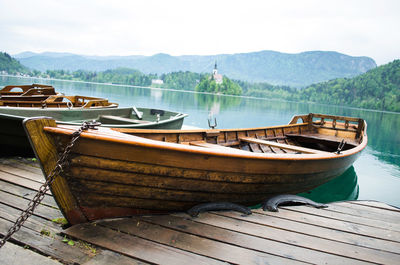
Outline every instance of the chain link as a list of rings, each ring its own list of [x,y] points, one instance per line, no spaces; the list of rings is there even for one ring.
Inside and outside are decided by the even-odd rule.
[[[36,208],[41,202],[43,200],[46,193],[50,188],[50,186],[54,181],[59,174],[63,171],[63,167],[67,164],[67,160],[68,156],[76,142],[80,137],[82,132],[88,129],[96,129],[95,127],[102,124],[94,121],[92,122],[84,122],[79,129],[72,134],[72,138],[69,144],[65,147],[64,151],[59,158],[54,169],[50,173],[47,177],[45,182],[38,190],[36,194],[29,203],[28,206],[21,214],[7,233],[0,242],[0,249],[10,239],[12,235],[20,229],[24,223],[33,213]]]

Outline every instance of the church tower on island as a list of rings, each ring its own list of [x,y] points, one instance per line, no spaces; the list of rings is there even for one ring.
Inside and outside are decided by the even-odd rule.
[[[222,84],[223,82],[223,76],[220,74],[218,74],[217,66],[217,62],[215,60],[215,65],[213,71],[212,78],[215,80],[216,84]]]

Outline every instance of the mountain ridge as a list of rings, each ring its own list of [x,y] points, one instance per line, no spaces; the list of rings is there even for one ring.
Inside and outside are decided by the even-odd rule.
[[[311,84],[336,78],[351,77],[361,74],[377,66],[372,58],[362,56],[356,57],[332,51],[310,51],[298,53],[284,53],[275,51],[265,50],[256,52],[229,54],[203,55],[188,55],[174,56],[164,53],[160,53],[150,56],[137,55],[123,56],[98,56],[80,55],[69,53],[57,53],[51,52],[39,53],[26,52],[14,55],[22,64],[32,69],[43,71],[60,69],[73,71],[80,70],[101,71],[123,67],[133,68],[147,74],[160,74],[181,71],[188,71],[200,73],[210,72],[217,60],[219,72],[231,78],[252,82],[266,82],[276,85],[285,85],[297,87],[304,87]]]

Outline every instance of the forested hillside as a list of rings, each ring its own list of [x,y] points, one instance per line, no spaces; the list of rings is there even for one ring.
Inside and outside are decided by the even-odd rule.
[[[335,79],[330,81],[312,85],[298,92],[298,99],[304,101],[309,101],[327,104],[344,105],[365,108],[400,112],[400,60],[396,60],[391,63],[378,67],[366,73],[350,79],[346,78]]]
[[[152,86],[152,79],[161,79],[165,83],[161,85],[157,85],[158,87],[181,90],[194,90],[199,81],[207,74],[203,74],[188,72],[174,72],[158,76],[157,74],[144,74],[137,70],[126,68],[117,68],[117,69],[102,71],[104,72],[86,71],[81,70],[70,72],[72,71],[58,70],[48,70],[43,73],[38,72],[37,76],[68,80],[77,80],[81,81],[105,83],[121,84],[141,86]]]
[[[14,74],[18,72],[27,72],[27,68],[22,65],[17,60],[13,58],[7,53],[0,52],[0,71],[4,71],[10,74]]]

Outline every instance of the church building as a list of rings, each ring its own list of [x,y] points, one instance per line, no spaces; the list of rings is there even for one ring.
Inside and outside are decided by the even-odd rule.
[[[213,70],[212,79],[214,79],[217,85],[218,84],[222,84],[223,82],[223,76],[220,74],[218,74],[217,66],[217,62],[215,62],[215,65]]]

